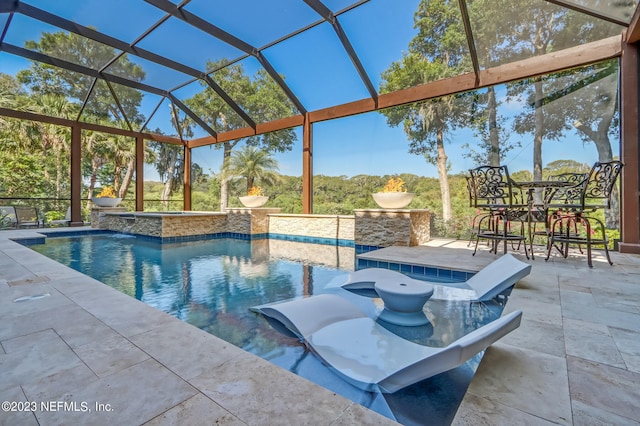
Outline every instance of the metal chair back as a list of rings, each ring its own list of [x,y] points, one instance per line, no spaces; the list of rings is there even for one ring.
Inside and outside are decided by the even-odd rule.
[[[480,166],[469,171],[471,176],[470,190],[473,195],[471,200],[474,204],[473,207],[479,208],[492,209],[507,208],[513,206],[513,193],[511,181],[507,166]]]
[[[576,205],[580,203],[581,197],[584,191],[584,187],[589,177],[589,173],[575,173],[570,172],[549,176],[548,181],[553,181],[566,182],[571,185],[564,187],[560,187],[546,188],[544,196],[545,204],[550,205],[557,204],[572,205]]]
[[[583,210],[605,208],[610,208],[611,204],[611,197],[614,186],[623,166],[623,162],[615,160],[610,162],[596,162],[591,169],[588,180],[584,186],[581,196],[580,202]]]

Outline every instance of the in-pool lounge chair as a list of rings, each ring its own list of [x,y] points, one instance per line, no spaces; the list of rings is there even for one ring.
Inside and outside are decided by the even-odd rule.
[[[472,276],[466,283],[470,290],[469,299],[483,301],[493,299],[530,273],[531,265],[517,259],[510,254],[504,254]],[[406,281],[412,279],[399,272],[382,268],[367,268],[352,272],[342,287],[348,290],[373,290],[375,282],[386,280],[401,280]]]
[[[427,347],[411,342],[392,333],[367,316],[355,305],[343,298],[332,294],[321,295],[252,308],[272,321],[279,323],[299,338],[336,373],[348,382],[365,391],[379,390],[384,393],[392,393],[423,380],[459,366],[519,326],[522,314],[521,310],[512,312],[460,338],[444,348]]]

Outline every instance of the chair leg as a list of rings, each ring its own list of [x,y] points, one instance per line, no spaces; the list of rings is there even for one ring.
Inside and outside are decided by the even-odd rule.
[[[481,217],[478,223],[478,229],[476,233],[475,234],[475,244],[474,251],[471,256],[475,256],[476,253],[478,248],[480,237],[480,229],[482,225],[483,220],[489,216],[485,217]]]
[[[574,232],[577,236],[578,232],[578,228],[577,221],[575,221],[574,224]],[[578,248],[580,252],[580,254],[583,254],[582,247],[579,243],[578,246]]]
[[[563,231],[563,217],[557,215],[551,222],[549,229],[549,233],[547,243],[547,253],[545,261],[549,260],[551,253],[556,243],[555,239],[557,235]],[[560,251],[564,256],[564,252],[562,251],[563,245],[562,244]],[[557,228],[559,224],[559,231]]]
[[[549,228],[549,233],[547,243],[547,254],[545,260],[545,262],[549,260],[551,252],[554,242],[554,230],[557,219],[554,219],[551,223],[550,227]]]
[[[475,229],[476,216],[472,219],[470,237],[467,246],[468,247],[470,247],[475,235],[477,235]]]
[[[476,254],[479,242],[479,238],[480,237],[476,236],[476,241],[473,253],[472,252],[472,256],[476,256],[474,255]]]
[[[567,220],[565,232],[566,232],[565,237],[568,240],[570,240],[572,236],[571,231],[572,225],[574,230],[574,234],[577,234],[578,227],[577,226],[579,218],[572,216],[568,216]],[[566,259],[568,256],[570,245],[572,243],[565,242],[562,247],[564,251],[563,255]],[[581,246],[579,242],[578,244],[579,249],[582,254]]]
[[[602,243],[604,247],[605,255],[607,260],[610,265],[613,265],[608,248],[608,243],[606,233],[605,226],[603,222],[596,218],[592,218],[597,221],[601,229],[602,233]]]
[[[585,225],[586,235],[587,256],[588,266],[593,269],[592,256],[592,252],[591,231],[591,227],[590,222],[588,219],[582,218],[583,221]]]
[[[607,260],[610,265],[613,265],[613,263],[610,257],[609,251],[608,248],[608,244],[604,227],[602,227],[603,238],[604,244],[605,253]]]

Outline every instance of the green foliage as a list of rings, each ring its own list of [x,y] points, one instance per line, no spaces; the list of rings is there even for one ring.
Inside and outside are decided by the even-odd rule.
[[[30,40],[25,42],[25,48],[98,70],[119,54],[115,49],[70,32],[60,31],[52,33],[43,32],[39,41]],[[29,69],[18,72],[17,77],[20,82],[31,89],[31,93],[44,94],[54,94],[83,102],[93,84],[93,77],[34,61]],[[108,86],[101,80],[94,86],[83,113],[92,117],[108,119],[124,124],[124,118]],[[130,123],[142,124],[143,118],[138,111],[142,98],[142,93],[137,90],[115,84],[111,84]],[[125,54],[109,66],[109,73],[140,81],[144,80],[145,74],[141,66],[130,62]],[[89,121],[96,122],[95,118]]]
[[[42,178],[45,166],[40,155],[24,153],[23,155],[14,156],[0,151],[0,162],[2,166],[0,169],[0,190],[5,197],[40,197],[47,196],[47,191],[52,189]]]
[[[44,216],[45,216],[45,222],[48,223],[54,220],[61,220],[65,218],[66,213],[58,211],[52,211],[47,211]]]
[[[245,145],[238,151],[233,152],[223,171],[225,177],[232,178],[245,178],[246,188],[245,194],[255,185],[263,186],[268,184],[272,185],[277,182],[278,176],[277,172],[278,168],[278,163],[266,149],[259,149],[253,146]]]

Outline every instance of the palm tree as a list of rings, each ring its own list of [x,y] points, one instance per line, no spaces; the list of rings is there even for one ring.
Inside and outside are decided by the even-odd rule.
[[[241,150],[233,152],[228,163],[224,171],[224,175],[228,178],[241,177],[246,179],[246,184],[247,192],[258,182],[268,184],[272,184],[276,182],[279,176],[277,172],[279,168],[278,162],[274,159],[269,151],[258,149],[257,147],[245,145]]]

